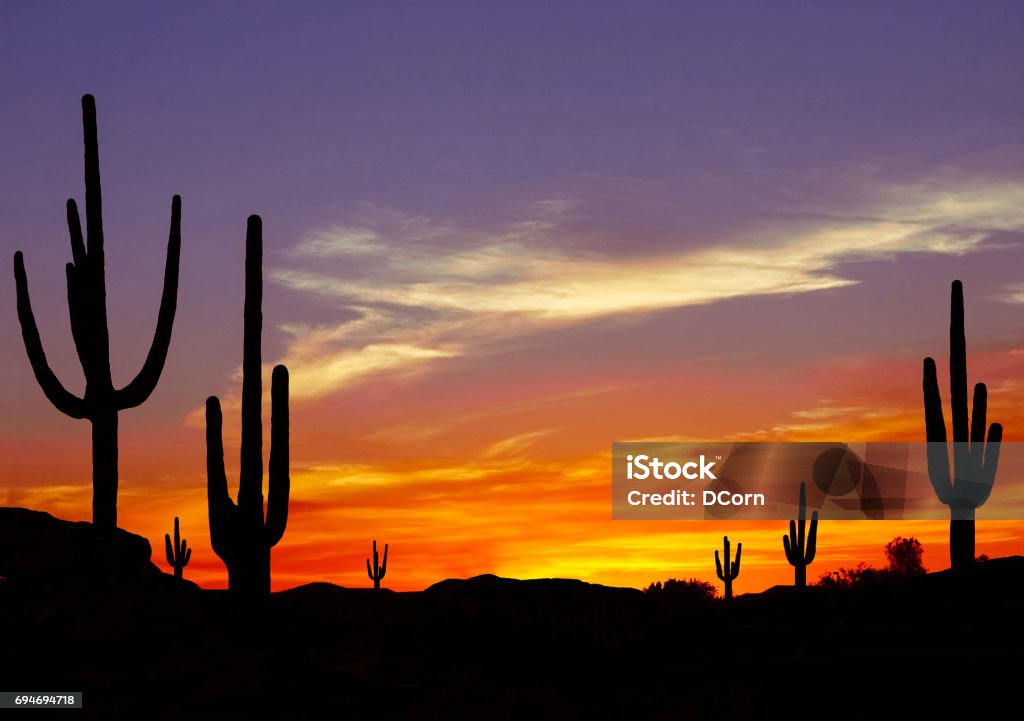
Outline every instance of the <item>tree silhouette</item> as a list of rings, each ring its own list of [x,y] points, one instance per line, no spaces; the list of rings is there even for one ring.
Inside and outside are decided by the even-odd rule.
[[[969,417],[967,399],[967,377],[963,290],[961,280],[952,282],[951,294],[949,367],[953,441],[953,466],[951,474],[945,422],[934,359],[926,357],[923,364],[923,383],[929,477],[939,500],[950,508],[950,562],[954,569],[972,564],[975,559],[975,510],[986,502],[991,492],[998,463],[1002,426],[994,422],[989,429],[986,442],[987,389],[984,383],[977,383],[974,389],[973,416]]]
[[[111,377],[105,277],[105,257],[95,100],[88,94],[82,97],[85,158],[86,233],[84,237],[76,202],[72,199],[67,200],[67,215],[73,262],[66,265],[67,293],[72,335],[86,381],[85,393],[79,397],[66,390],[48,364],[32,309],[22,253],[18,251],[14,258],[18,316],[25,346],[35,377],[48,400],[61,412],[73,418],[90,420],[92,427],[93,498],[93,524],[106,528],[116,528],[117,522],[118,464],[118,411],[138,406],[146,401],[156,386],[166,360],[176,308],[180,247],[180,196],[173,196],[165,273],[156,329],[146,360],[136,377],[123,388],[115,389]]]
[[[920,575],[926,573],[922,560],[924,550],[922,544],[914,537],[905,538],[898,536],[885,545],[885,553],[889,566],[889,571],[900,576],[907,576]]]

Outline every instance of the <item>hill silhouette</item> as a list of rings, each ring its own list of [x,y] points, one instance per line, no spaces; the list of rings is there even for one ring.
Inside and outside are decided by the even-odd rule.
[[[927,574],[890,586],[838,593],[817,589],[779,588],[696,609],[671,597],[565,579],[516,580],[487,575],[438,583],[421,592],[401,593],[314,583],[255,599],[200,588],[162,572],[151,562],[149,542],[125,531],[59,520],[43,512],[0,508],[0,631],[5,686],[12,689],[48,688],[85,691],[85,707],[78,717],[102,719],[575,718],[754,718],[792,706],[795,678],[803,701],[842,702],[842,709],[872,709],[886,684],[907,683],[916,705],[936,699],[908,681],[913,676],[938,683],[955,669],[957,683],[985,682],[987,703],[1013,690],[991,682],[992,673],[1022,661],[1024,636],[1018,616],[1024,597],[1024,557],[983,562],[964,572]]]

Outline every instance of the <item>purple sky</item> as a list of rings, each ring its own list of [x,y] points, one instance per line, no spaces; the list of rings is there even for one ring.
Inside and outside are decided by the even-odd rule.
[[[171,193],[184,196],[184,236],[179,318],[162,388],[137,418],[182,417],[206,394],[226,392],[239,357],[243,219],[254,211],[265,217],[268,279],[265,357],[306,357],[309,326],[338,328],[373,311],[385,316],[326,342],[331,349],[360,349],[379,341],[475,358],[488,371],[517,366],[543,348],[551,374],[599,355],[609,375],[697,353],[679,329],[716,327],[714,349],[720,355],[839,355],[933,342],[931,303],[943,302],[950,277],[961,274],[976,293],[972,332],[1018,338],[1017,306],[1006,302],[1020,281],[1019,219],[1024,8],[1014,3],[633,3],[441,3],[190,4],[173,10],[110,2],[98,10],[73,3],[7,3],[0,6],[3,155],[0,159],[0,259],[23,249],[46,348],[63,378],[77,378],[63,304],[62,264],[70,257],[62,209],[66,197],[82,197],[79,95],[97,96],[108,243],[108,276],[116,378],[128,379],[143,358],[155,315]],[[792,238],[866,224],[871,235],[878,220],[921,224],[922,247],[898,239],[879,249],[843,250],[846,240],[830,238],[825,259],[788,258],[814,276],[860,282],[766,291],[659,302],[644,298],[546,323],[525,323],[520,342],[505,345],[461,322],[495,311],[478,297],[480,288],[543,298],[575,263],[644,265],[713,247],[761,248],[772,264],[772,248]],[[56,420],[32,381],[17,334],[11,273],[0,273],[0,315],[3,422],[30,433]],[[630,340],[668,327],[663,353],[640,362],[625,352]],[[403,302],[403,293],[440,279],[422,300]],[[656,310],[622,330],[615,317]],[[401,335],[421,323],[432,328],[427,339]],[[965,247],[928,245],[935,232]],[[512,316],[544,314],[512,302]],[[369,232],[372,248],[353,247]],[[325,251],[309,241],[330,236]]]

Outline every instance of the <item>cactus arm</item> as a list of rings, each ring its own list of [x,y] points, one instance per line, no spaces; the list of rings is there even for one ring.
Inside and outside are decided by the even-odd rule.
[[[368,557],[366,560],[367,573],[370,580],[375,580],[374,577],[373,573],[371,570],[370,561]]]
[[[14,261],[17,299],[17,312],[22,331],[23,339],[33,372],[47,399],[61,412],[73,418],[80,419],[88,417],[88,406],[85,401],[66,390],[48,364],[32,309],[22,253],[18,251],[15,255]]]
[[[982,476],[984,480],[989,486],[990,490],[993,483],[998,463],[1001,442],[1003,431],[1002,425],[998,423],[994,423],[989,427],[987,442],[982,468]]]
[[[156,328],[147,357],[140,371],[130,383],[115,394],[115,403],[119,409],[132,408],[142,404],[154,390],[164,367],[171,338],[176,306],[180,259],[181,229],[180,225],[181,203],[180,196],[175,195],[172,200],[171,221],[162,293]]]
[[[165,550],[167,563],[173,568],[176,564],[172,547],[171,539],[169,534],[165,534]]]
[[[272,406],[271,415],[271,445],[269,461],[269,474],[265,532],[267,543],[272,546],[281,539],[285,531],[287,523],[290,487],[289,464],[289,377],[287,368],[281,364],[273,369],[271,391]]]
[[[262,229],[260,217],[252,214],[247,221],[245,270],[245,297],[244,304],[242,416],[240,471],[238,506],[247,517],[262,524],[264,520],[262,482],[263,474],[262,445],[262,416],[261,409],[262,395],[261,338],[262,316],[261,308],[262,296]]]
[[[716,572],[717,576],[720,580],[724,581],[726,580],[723,571],[723,567],[720,559],[718,550],[715,551]]]
[[[926,453],[930,480],[937,496],[941,502],[948,503],[952,493],[952,484],[948,452],[946,427],[942,409],[941,396],[938,386],[936,366],[933,358],[925,357],[923,369],[923,383],[927,447]]]
[[[811,524],[804,557],[804,563],[808,565],[813,562],[816,551],[816,540],[818,521],[818,512],[814,511],[812,514]]]
[[[388,555],[388,544],[386,543],[384,552],[383,561],[380,567],[379,573],[382,580],[386,574],[386,570]]]
[[[227,482],[224,464],[224,457],[222,437],[222,413],[218,397],[212,396],[207,399],[206,410],[207,471],[208,475],[208,493],[210,500],[220,506],[231,502],[227,489]]]
[[[184,556],[184,560],[182,564],[183,566],[187,566],[190,560],[192,549],[190,548],[186,548],[187,543],[186,545],[183,541]]]
[[[796,521],[790,520],[789,536],[783,536],[783,543],[787,559],[791,564],[795,565],[799,551],[799,547],[797,543]]]
[[[981,469],[984,453],[984,444],[986,432],[987,400],[987,389],[984,383],[976,383],[974,390],[971,420],[969,455],[971,459],[971,467]]]
[[[93,376],[92,370],[88,313],[86,311],[82,296],[80,281],[81,274],[75,264],[69,262],[66,267],[67,294],[70,325],[75,346],[86,380]]]
[[[222,415],[219,400],[211,395],[206,404],[206,432],[207,454],[208,502],[211,543],[218,555],[224,558],[225,554],[230,555],[230,527],[235,506],[228,492],[222,439]]]
[[[76,266],[82,266],[86,259],[86,252],[80,219],[75,201],[73,199],[69,199],[66,204],[66,213],[72,252],[73,261]]]
[[[742,543],[737,543],[737,550],[734,562],[732,567],[733,569],[733,576],[734,578],[738,576],[740,569],[740,564],[742,548]]]

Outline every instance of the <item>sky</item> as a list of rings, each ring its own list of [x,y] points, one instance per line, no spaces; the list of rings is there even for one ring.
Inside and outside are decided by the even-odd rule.
[[[158,8],[129,3],[10,2],[0,5],[0,259],[23,250],[34,307],[50,362],[70,390],[84,385],[71,342],[62,271],[70,255],[63,203],[83,196],[80,96],[92,92],[98,107],[113,375],[126,384],[142,365],[155,325],[172,193],[183,195],[181,283],[173,338],[162,380],[145,406],[121,413],[119,524],[150,539],[157,563],[175,515],[195,552],[185,575],[211,588],[226,585],[225,568],[208,547],[203,402],[211,393],[223,399],[229,478],[237,478],[245,218],[258,212],[264,223],[264,362],[291,368],[292,492],[288,530],[272,554],[275,589],[318,580],[363,587],[371,539],[391,544],[386,587],[414,591],[446,578],[491,573],[522,578],[555,576],[637,587],[672,577],[714,579],[713,553],[725,533],[745,546],[737,592],[758,590],[793,578],[780,547],[785,524],[611,521],[610,443],[625,440],[924,440],[920,359],[931,354],[946,369],[949,283],[965,282],[970,382],[987,381],[991,419],[1004,423],[1006,440],[1022,440],[1024,347],[1024,45],[1024,8],[1015,3],[478,3],[188,3]],[[10,264],[0,286],[0,500],[78,521],[90,518],[89,429],[52,408],[34,381],[20,338]],[[811,578],[861,561],[883,564],[882,547],[895,535],[916,535],[932,570],[948,565],[946,523],[822,522]],[[1021,524],[985,521],[979,511],[978,553],[1024,553]]]

